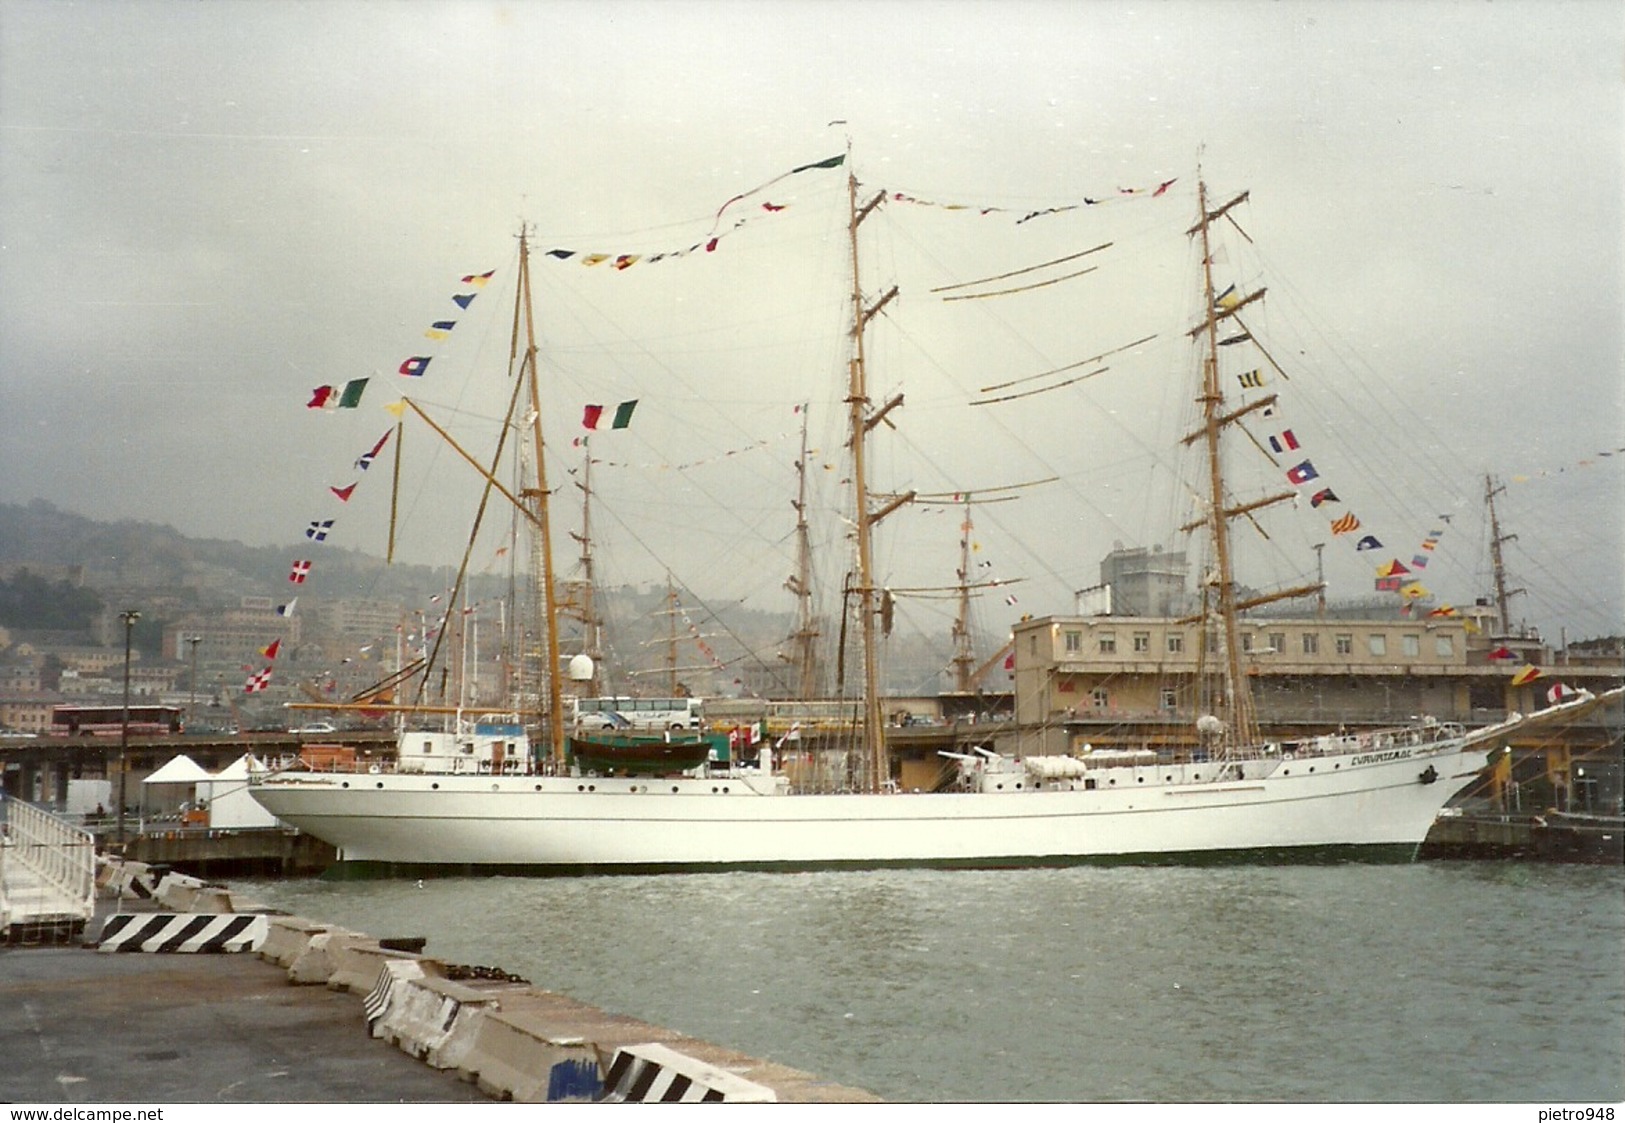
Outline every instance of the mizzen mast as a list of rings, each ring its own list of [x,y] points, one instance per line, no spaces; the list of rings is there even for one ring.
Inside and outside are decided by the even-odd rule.
[[[820,634],[813,609],[812,570],[812,552],[809,523],[807,517],[807,475],[809,460],[808,429],[808,407],[804,404],[801,409],[802,417],[800,454],[796,464],[798,479],[797,499],[792,502],[798,514],[796,527],[797,559],[796,572],[786,580],[785,586],[796,598],[796,629],[791,635],[792,653],[788,660],[796,669],[795,697],[801,700],[810,700],[818,697],[819,670],[816,645]]]
[[[581,623],[583,652],[592,660],[593,668],[587,691],[594,695],[601,694],[604,622],[597,609],[596,586],[591,530],[591,451],[583,440],[583,464],[581,478],[575,484],[582,494],[581,533],[569,532],[580,548],[578,562],[580,577],[572,584],[565,608]]]

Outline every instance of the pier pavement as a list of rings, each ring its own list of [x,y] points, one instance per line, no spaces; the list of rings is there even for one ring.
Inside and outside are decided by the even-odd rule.
[[[342,989],[293,983],[287,969],[250,952],[226,954],[98,953],[93,946],[116,903],[101,899],[83,937],[48,946],[0,946],[0,1044],[0,1101],[56,1106],[248,1103],[487,1103],[498,1097],[477,1081],[431,1066],[369,1034],[361,997]],[[775,1091],[777,1102],[878,1103],[872,1094],[544,991],[505,992],[504,1005],[524,1026],[542,1036],[591,1043],[608,1052],[640,1042],[658,1042],[710,1066],[743,1074]],[[155,907],[118,902],[120,912]]]
[[[438,1071],[368,1035],[356,996],[319,987],[290,985],[286,971],[253,955],[100,954],[79,945],[0,949],[0,1008],[10,1013],[0,1021],[0,1100],[47,1105],[205,1103],[356,1103],[379,1102],[444,1103],[489,1102],[489,1097],[451,1072]]]

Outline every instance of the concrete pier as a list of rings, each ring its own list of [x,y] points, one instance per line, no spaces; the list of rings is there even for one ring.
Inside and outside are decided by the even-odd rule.
[[[874,1095],[543,990],[493,969],[459,967],[422,955],[412,941],[385,940],[258,908],[184,875],[168,874],[154,885],[154,871],[137,864],[104,869],[97,882],[117,898],[102,900],[81,944],[0,949],[0,1007],[13,1015],[0,1021],[0,1101],[45,1104],[286,1103],[449,1103],[487,1101],[564,1102],[650,1098],[799,1103],[877,1103]],[[202,940],[142,939],[149,929],[189,932],[253,918],[253,951],[230,954],[163,953],[149,949],[229,950]]]

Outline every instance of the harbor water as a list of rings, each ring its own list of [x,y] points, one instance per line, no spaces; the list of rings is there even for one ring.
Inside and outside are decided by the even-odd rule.
[[[451,962],[501,967],[540,986],[902,1101],[1613,1103],[1625,1098],[1625,872],[1617,868],[1486,862],[1430,862],[1411,865],[850,872],[561,879],[475,878],[357,882],[298,880],[235,883],[232,888],[269,905],[378,936],[427,936],[429,954]]]

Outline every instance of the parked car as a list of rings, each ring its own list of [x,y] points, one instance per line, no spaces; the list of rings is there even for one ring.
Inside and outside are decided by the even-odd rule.
[[[289,733],[300,734],[326,735],[338,733],[337,727],[331,723],[325,722],[317,722],[289,729]]]

